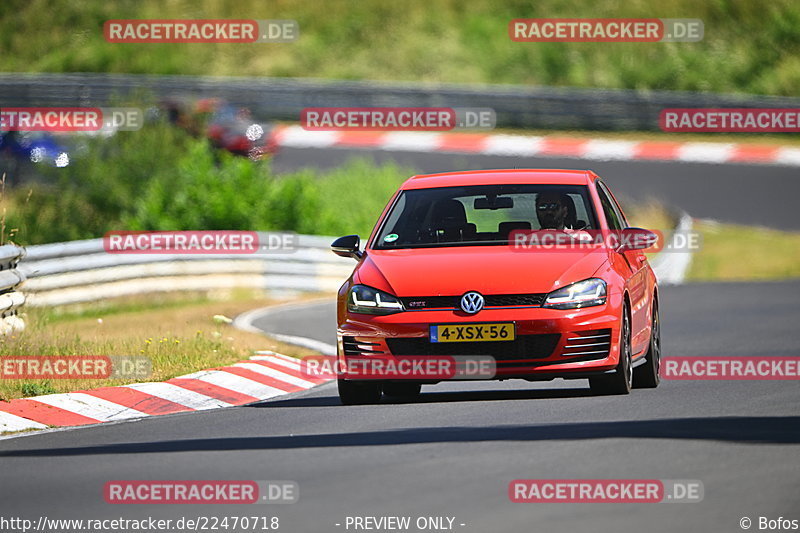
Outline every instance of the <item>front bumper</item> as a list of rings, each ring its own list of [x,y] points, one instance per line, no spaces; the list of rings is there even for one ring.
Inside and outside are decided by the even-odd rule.
[[[537,307],[485,309],[474,315],[452,310],[431,310],[409,311],[383,316],[345,313],[345,319],[338,327],[338,357],[346,367],[347,361],[372,357],[432,356],[441,355],[491,356],[496,362],[496,374],[492,379],[506,379],[549,380],[557,377],[578,379],[604,373],[614,369],[619,362],[619,334],[622,299],[621,295],[611,293],[605,305],[573,310],[559,310]],[[516,341],[434,343],[429,342],[429,326],[443,324],[498,323],[496,322],[514,322],[516,333]],[[434,383],[441,380],[424,381]]]

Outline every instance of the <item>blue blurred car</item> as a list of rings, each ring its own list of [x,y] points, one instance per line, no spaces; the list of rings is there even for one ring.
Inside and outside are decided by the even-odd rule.
[[[59,143],[55,137],[45,132],[18,132],[14,131],[6,132],[0,131],[0,152],[21,162],[29,162],[37,164],[46,164],[60,168],[68,166],[70,162],[69,151],[66,147]]]

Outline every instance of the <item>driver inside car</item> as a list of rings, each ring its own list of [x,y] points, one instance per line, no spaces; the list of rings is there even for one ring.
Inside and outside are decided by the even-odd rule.
[[[536,202],[536,213],[541,229],[551,229],[562,230],[567,228],[569,211],[567,204],[569,200],[563,194],[551,192],[544,192],[537,195]]]

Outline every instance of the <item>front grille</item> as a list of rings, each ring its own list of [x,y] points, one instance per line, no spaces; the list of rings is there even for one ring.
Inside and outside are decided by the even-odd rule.
[[[343,336],[343,349],[344,355],[350,356],[354,356],[368,354],[381,354],[385,352],[375,349],[376,346],[380,346],[380,343],[376,343],[357,341],[355,337],[351,336]]]
[[[386,342],[392,354],[400,356],[438,355],[489,356],[494,357],[496,361],[545,359],[551,355],[560,338],[560,334],[537,334],[535,335],[520,335],[513,341],[463,342],[445,343],[432,343],[426,338],[387,338]]]
[[[486,302],[484,306],[491,307],[514,306],[541,306],[547,294],[541,294],[535,293],[533,294],[521,294],[499,295],[489,295],[485,297]]]
[[[484,295],[485,303],[484,308],[501,307],[526,306],[541,306],[547,294],[539,293],[531,293],[529,294],[506,294]],[[404,297],[400,298],[404,306],[407,310],[428,309],[458,309],[461,296],[421,296],[417,297]]]
[[[574,357],[580,360],[604,359],[608,356],[611,344],[611,329],[602,329],[600,330],[589,330],[576,332],[572,332],[568,335],[561,355],[570,358]]]

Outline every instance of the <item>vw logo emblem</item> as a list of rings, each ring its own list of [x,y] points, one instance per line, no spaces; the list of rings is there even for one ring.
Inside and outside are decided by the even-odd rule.
[[[461,297],[460,304],[461,309],[466,313],[471,314],[475,314],[484,308],[484,297],[480,293],[472,291],[466,293]]]

